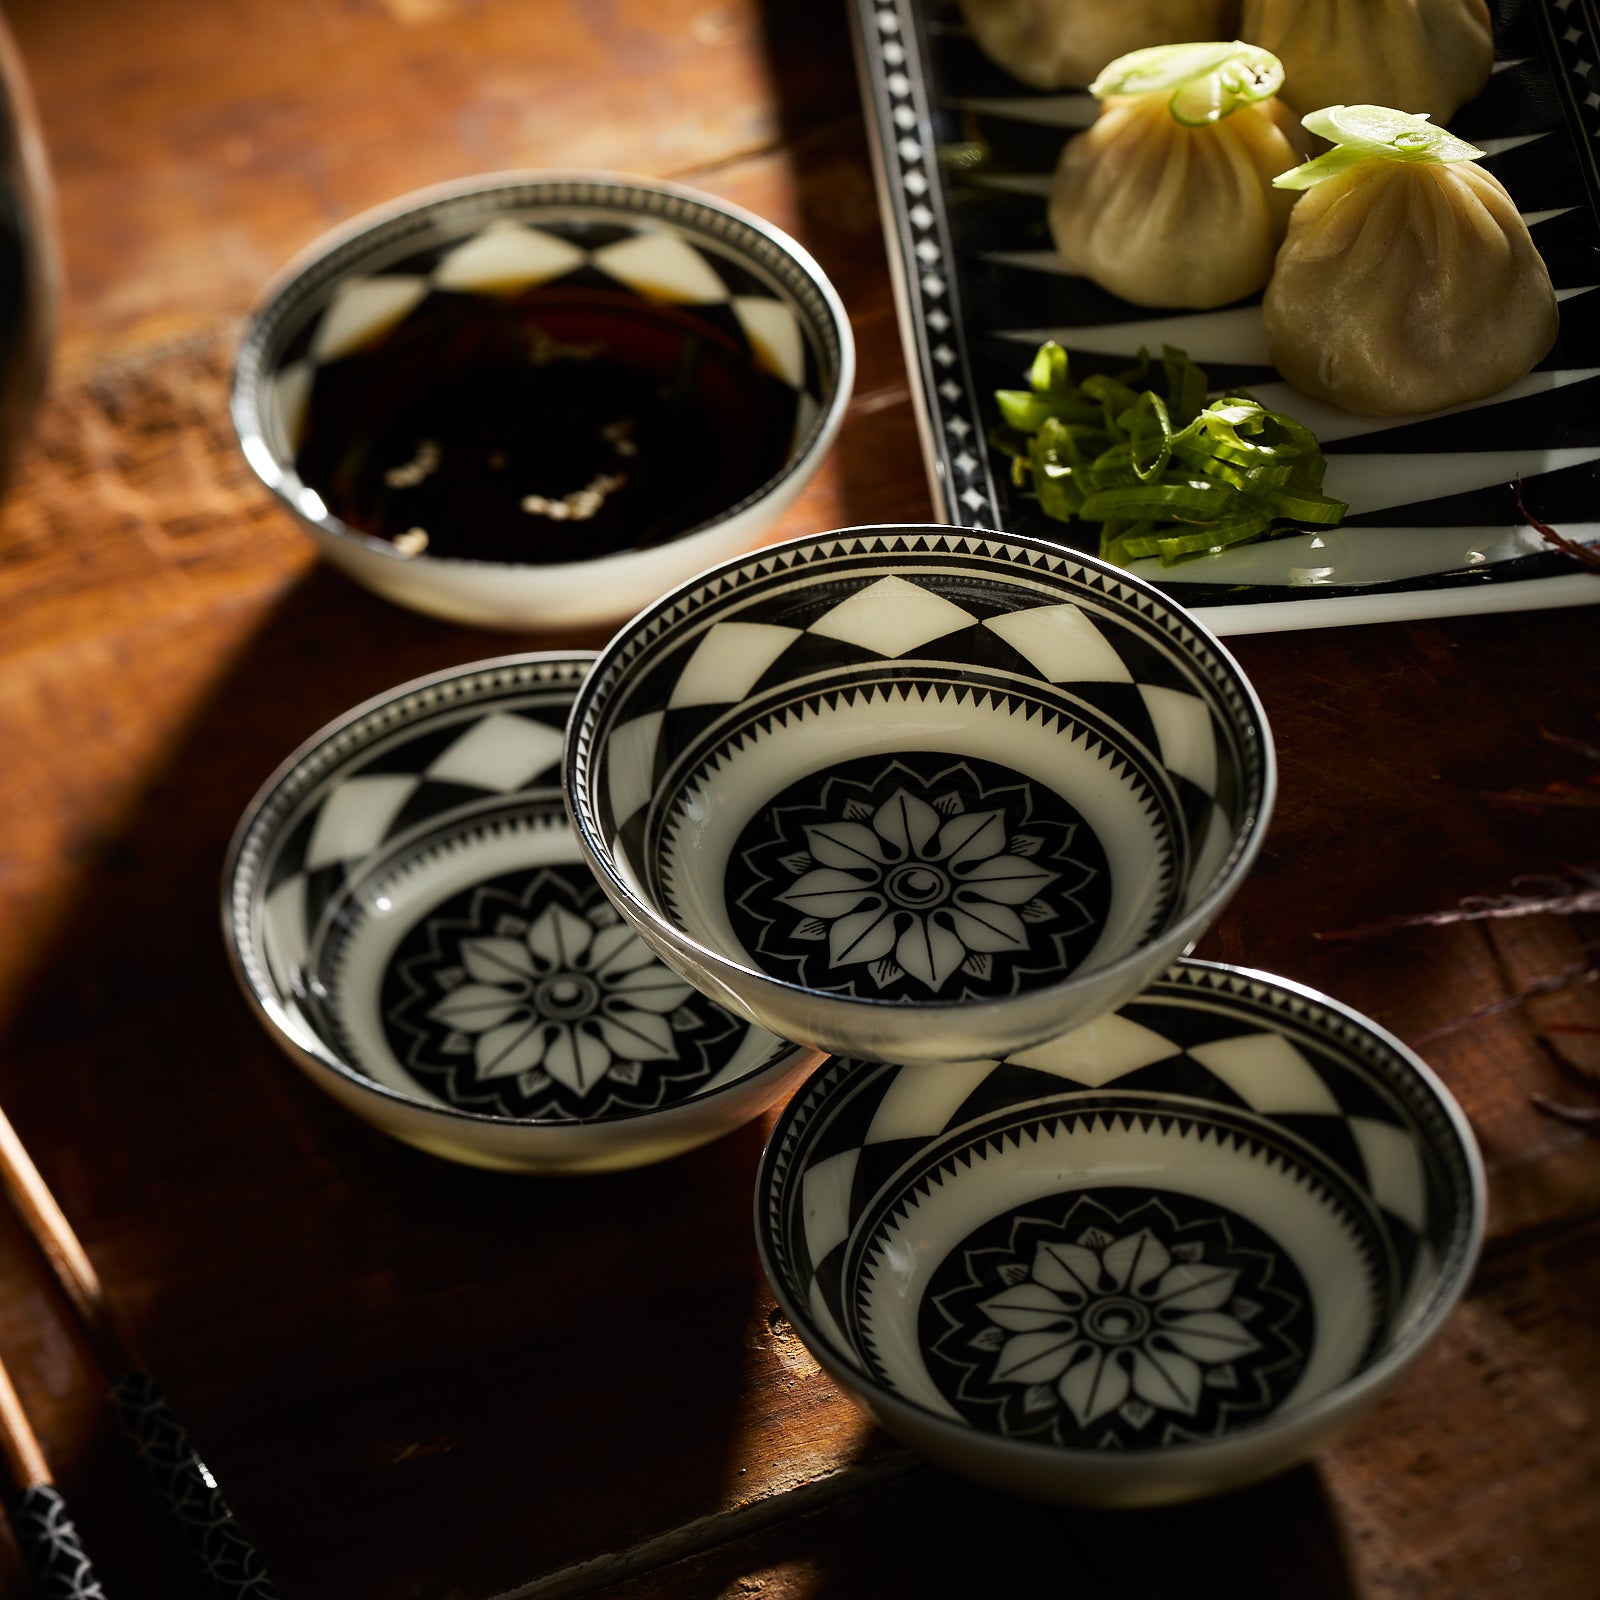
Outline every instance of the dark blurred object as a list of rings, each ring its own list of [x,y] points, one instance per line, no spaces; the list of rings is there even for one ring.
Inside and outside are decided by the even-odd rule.
[[[27,442],[47,377],[54,332],[59,277],[53,200],[45,151],[23,65],[8,27],[0,16],[0,496],[8,489],[20,449]]]

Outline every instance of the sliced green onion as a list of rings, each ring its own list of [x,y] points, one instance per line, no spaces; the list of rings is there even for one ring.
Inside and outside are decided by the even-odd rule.
[[[1280,60],[1262,48],[1235,40],[1153,46],[1131,52],[1112,61],[1089,87],[1098,98],[1166,94],[1169,113],[1181,124],[1192,127],[1213,124],[1245,106],[1268,99],[1282,87],[1283,69]]]
[[[1263,485],[1259,503],[1275,517],[1291,520],[1312,522],[1322,526],[1332,525],[1340,520],[1347,508],[1346,504],[1325,496],[1296,494]]]
[[[1154,391],[1144,390],[1132,410],[1129,441],[1133,471],[1141,482],[1148,481],[1161,473],[1167,465],[1172,453],[1173,431],[1165,402]]]
[[[1039,348],[1030,367],[1028,380],[1030,389],[1036,393],[1070,393],[1073,388],[1070,376],[1066,351],[1054,341],[1046,341]]]
[[[1101,408],[1071,395],[1034,392],[1030,390],[996,391],[996,399],[1006,424],[1024,433],[1036,433],[1048,418],[1094,426],[1101,418]]]
[[[1174,426],[1180,429],[1186,428],[1207,406],[1206,380],[1203,371],[1182,352],[1168,346],[1163,353],[1163,369],[1167,392],[1167,407]]]
[[[1265,408],[1245,393],[1229,393],[1209,402],[1206,375],[1182,350],[1165,346],[1159,371],[1165,394],[1150,385],[1151,363],[1143,351],[1137,369],[1120,377],[1098,374],[1074,384],[1063,348],[1051,341],[1038,350],[1029,372],[1030,389],[997,392],[1005,425],[993,441],[1012,456],[1012,483],[1033,492],[1045,514],[1060,521],[1099,523],[1101,556],[1120,563],[1156,557],[1167,565],[1271,535],[1278,524],[1332,525],[1348,508],[1321,491],[1326,464],[1314,434],[1293,419]]]
[[[1187,522],[1216,520],[1224,515],[1233,502],[1236,491],[1229,485],[1188,478],[1179,482],[1146,483],[1128,487],[1101,489],[1087,498],[1079,513],[1084,520],[1103,521],[1110,519],[1162,519]]]
[[[1451,161],[1480,158],[1485,152],[1432,123],[1427,113],[1413,114],[1375,105],[1339,106],[1324,107],[1307,115],[1302,121],[1308,130],[1338,145],[1357,145],[1390,151],[1405,158]]]
[[[1080,387],[1083,394],[1100,403],[1109,422],[1129,411],[1138,403],[1139,392],[1126,382],[1106,374],[1095,374],[1086,379]]]
[[[1482,157],[1485,152],[1431,123],[1426,114],[1410,114],[1374,105],[1338,106],[1313,111],[1301,120],[1308,130],[1333,143],[1335,148],[1277,176],[1273,181],[1278,188],[1304,190],[1370,159],[1442,165]]]

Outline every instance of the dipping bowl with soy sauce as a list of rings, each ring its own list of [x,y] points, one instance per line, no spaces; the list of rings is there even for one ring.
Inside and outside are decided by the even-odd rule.
[[[756,547],[814,474],[835,438],[854,382],[854,346],[847,313],[821,269],[798,244],[755,215],[683,186],[619,175],[506,173],[433,187],[362,215],[305,251],[271,284],[247,326],[236,366],[231,412],[247,461],[343,572],[393,602],[457,622],[497,628],[592,625],[623,620],[695,572]]]

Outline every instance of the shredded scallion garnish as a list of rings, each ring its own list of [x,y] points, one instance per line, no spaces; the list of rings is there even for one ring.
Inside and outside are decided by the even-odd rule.
[[[1049,340],[1035,353],[1026,390],[997,390],[996,399],[1005,424],[993,441],[1012,458],[1013,483],[1034,493],[1044,513],[1060,521],[1100,524],[1099,554],[1118,565],[1155,556],[1164,565],[1265,537],[1283,523],[1331,526],[1341,520],[1348,506],[1322,493],[1326,461],[1312,432],[1293,419],[1265,408],[1244,392],[1209,400],[1206,374],[1181,350],[1164,346],[1158,393],[1144,351],[1138,368],[1119,376],[1095,374],[1076,384],[1070,376],[1066,350]]]
[[[1444,164],[1477,159],[1485,152],[1431,123],[1426,114],[1408,114],[1385,107],[1366,105],[1325,107],[1302,118],[1306,129],[1331,142],[1335,148],[1273,178],[1275,188],[1303,190],[1373,158],[1409,163]]]
[[[1236,40],[1152,46],[1132,51],[1110,62],[1089,88],[1097,98],[1167,94],[1168,110],[1178,123],[1195,127],[1213,124],[1241,108],[1269,98],[1282,87],[1284,72],[1278,58],[1262,48]]]

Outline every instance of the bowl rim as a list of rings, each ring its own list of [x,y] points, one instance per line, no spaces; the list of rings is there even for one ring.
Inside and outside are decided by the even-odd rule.
[[[1381,1046],[1410,1073],[1441,1116],[1464,1170],[1466,1207],[1450,1257],[1440,1262],[1438,1284],[1420,1315],[1367,1366],[1333,1388],[1288,1411],[1275,1411],[1255,1422],[1208,1439],[1168,1445],[1127,1447],[1111,1452],[992,1433],[930,1409],[884,1385],[850,1359],[816,1326],[807,1307],[796,1303],[774,1267],[767,1223],[782,1135],[812,1083],[830,1068],[825,1060],[777,1113],[758,1162],[752,1209],[757,1252],[763,1274],[779,1306],[816,1359],[845,1388],[913,1415],[919,1424],[950,1444],[954,1455],[973,1444],[1045,1467],[1051,1463],[1081,1468],[1092,1465],[1123,1477],[1143,1466],[1226,1455],[1278,1435],[1312,1432],[1335,1416],[1376,1397],[1433,1342],[1468,1289],[1482,1251],[1487,1221],[1487,1179],[1483,1157],[1467,1115],[1441,1077],[1411,1047],[1365,1014],[1308,985],[1260,969],[1184,956],[1175,961],[1156,982],[1186,969],[1214,984],[1227,977],[1262,985],[1331,1012]]]
[[[266,812],[295,773],[320,750],[368,718],[413,695],[468,678],[527,667],[592,668],[599,652],[574,649],[516,652],[476,660],[417,676],[373,695],[334,717],[300,742],[261,783],[235,825],[225,856],[220,879],[220,906],[223,942],[232,974],[253,1013],[275,1043],[290,1050],[296,1060],[328,1073],[361,1093],[414,1113],[452,1123],[552,1134],[623,1127],[637,1121],[683,1113],[798,1064],[803,1055],[820,1055],[815,1049],[784,1040],[790,1051],[716,1087],[666,1105],[589,1118],[554,1120],[482,1112],[408,1095],[355,1070],[312,1031],[296,1024],[285,1009],[277,989],[253,955],[247,933],[259,885],[258,860],[247,862],[246,853]],[[537,792],[559,808],[564,796],[554,783]],[[584,678],[570,685],[573,697]]]
[[[839,429],[854,390],[856,355],[852,322],[840,294],[812,254],[789,234],[760,215],[699,188],[671,180],[603,168],[514,168],[439,181],[375,204],[342,221],[302,247],[270,277],[247,310],[235,346],[228,410],[236,442],[254,476],[298,519],[338,542],[406,567],[433,564],[443,569],[483,573],[606,573],[721,529],[763,502],[826,454]],[[311,274],[326,274],[334,283],[362,261],[362,244],[409,215],[420,217],[475,198],[524,195],[520,204],[581,207],[594,201],[541,199],[536,191],[574,185],[677,201],[742,225],[792,261],[819,297],[838,348],[838,370],[809,430],[770,477],[732,505],[663,541],[586,560],[548,563],[504,561],[433,554],[406,555],[390,541],[358,530],[327,509],[313,516],[301,502],[296,491],[310,488],[269,443],[260,394],[270,377],[263,360],[264,345],[275,320],[290,311]],[[618,204],[617,210],[638,211],[639,207]]]
[[[563,788],[581,848],[604,888],[632,920],[642,918],[655,935],[714,971],[736,974],[757,988],[862,1014],[935,1016],[970,1011],[973,1001],[956,999],[919,1000],[913,1004],[870,996],[844,995],[783,980],[708,946],[668,920],[628,882],[615,865],[610,845],[593,827],[579,768],[594,772],[592,713],[619,658],[654,621],[665,618],[703,590],[708,601],[728,592],[723,578],[739,569],[782,559],[805,548],[860,539],[934,536],[947,545],[957,539],[973,539],[1031,551],[1069,563],[1077,562],[1102,578],[1122,583],[1188,627],[1211,651],[1240,694],[1257,737],[1260,766],[1259,794],[1238,846],[1201,901],[1174,921],[1162,936],[1192,948],[1248,874],[1265,841],[1277,794],[1276,751],[1265,709],[1248,675],[1219,638],[1187,609],[1146,580],[1087,553],[1048,540],[975,527],[932,523],[863,525],[793,537],[729,559],[688,578],[618,627],[575,695],[563,762]],[[1086,973],[1076,970],[1061,981],[983,1000],[985,1006],[1004,1007],[1075,987],[1079,980],[1099,982],[1149,963],[1149,949],[1143,946]]]

